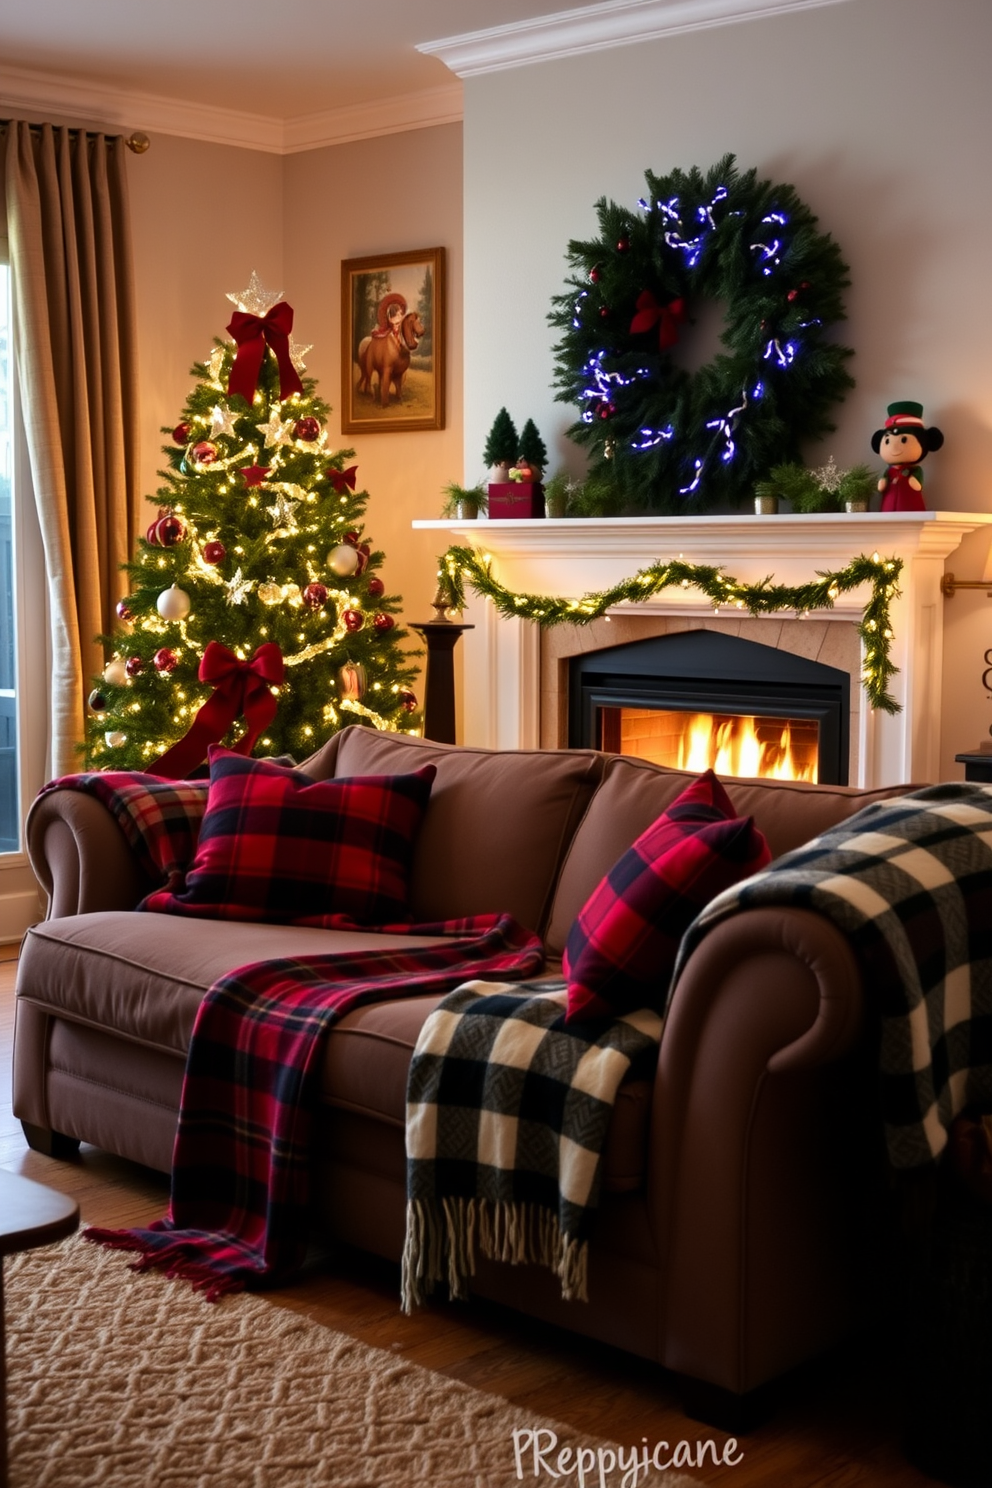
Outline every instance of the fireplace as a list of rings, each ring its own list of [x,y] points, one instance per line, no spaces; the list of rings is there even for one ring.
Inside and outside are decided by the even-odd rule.
[[[847,672],[777,648],[709,630],[691,630],[632,642],[573,657],[568,666],[568,744],[643,757],[660,764],[697,771],[711,767],[719,774],[801,779],[830,784],[848,784],[850,724],[850,677]]]

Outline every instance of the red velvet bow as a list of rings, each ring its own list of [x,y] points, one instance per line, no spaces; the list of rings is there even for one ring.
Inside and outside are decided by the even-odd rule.
[[[263,318],[243,311],[235,311],[227,328],[238,347],[230,377],[228,395],[240,394],[251,404],[255,394],[266,344],[273,350],[277,360],[280,378],[280,399],[284,400],[294,393],[301,394],[303,389],[301,380],[291,360],[289,350],[289,335],[293,326],[293,308],[285,301],[275,304]]]
[[[326,473],[337,494],[344,494],[346,489],[355,490],[357,466],[353,465],[342,471],[329,466]]]
[[[681,297],[672,300],[666,305],[661,305],[650,290],[644,290],[636,302],[637,311],[631,323],[630,332],[636,334],[647,332],[657,324],[659,328],[659,348],[667,351],[679,341],[678,325],[686,318],[685,302]]]
[[[150,769],[150,773],[168,779],[185,779],[206,757],[209,744],[220,741],[237,717],[243,714],[248,725],[246,732],[232,747],[233,752],[248,756],[259,735],[275,716],[278,702],[270,689],[283,683],[284,671],[282,654],[277,644],[270,641],[259,646],[250,660],[241,660],[220,642],[210,641],[199,666],[199,679],[216,689],[200,708],[187,734],[167,751]]]

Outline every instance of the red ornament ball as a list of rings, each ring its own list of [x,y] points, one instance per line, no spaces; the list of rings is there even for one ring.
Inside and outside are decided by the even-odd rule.
[[[592,268],[589,274],[589,278],[592,283],[599,283],[601,276],[601,268],[597,265]]]
[[[123,598],[116,603],[115,611],[119,619],[125,623],[131,621],[133,617],[133,613],[127,600]]]
[[[125,670],[129,678],[134,678],[140,674],[144,665],[143,659],[139,656],[129,656],[125,662]]]
[[[179,445],[184,445],[188,443],[191,431],[189,423],[181,422],[172,431],[172,438],[175,443]]]
[[[604,305],[600,307],[599,316],[602,321],[605,321],[609,319],[611,315],[611,311],[609,307]]]
[[[156,652],[153,658],[153,663],[157,671],[161,673],[171,673],[178,664],[178,657],[170,648],[164,647]]]
[[[156,540],[158,544],[164,547],[172,547],[182,541],[186,534],[185,524],[174,514],[170,513],[159,519],[155,526]]]
[[[293,437],[297,440],[308,442],[315,441],[320,435],[320,423],[315,417],[308,416],[294,422],[293,431]]]
[[[220,540],[214,540],[205,544],[203,550],[202,555],[205,562],[212,565],[217,565],[223,562],[226,557],[226,549]]]
[[[362,612],[351,609],[346,609],[342,615],[342,619],[348,631],[355,632],[361,630],[365,622],[365,617]]]
[[[373,597],[381,597],[386,589],[383,581],[377,577],[373,577],[368,580],[367,587],[369,595]]]
[[[201,441],[193,446],[192,453],[194,460],[200,465],[209,465],[215,462],[218,457],[218,447],[210,441]]]
[[[145,540],[149,545],[158,546],[158,541],[157,530],[159,517],[146,529]]]
[[[310,610],[319,611],[326,603],[328,592],[326,586],[318,582],[312,582],[304,588],[302,595],[303,602]]]
[[[403,688],[399,692],[398,697],[400,704],[404,711],[411,712],[417,708],[418,702],[416,695],[408,689]]]
[[[381,633],[386,633],[395,627],[395,619],[391,615],[381,612],[377,612],[373,619],[373,625],[376,630]]]
[[[629,251],[631,246],[630,239],[625,235],[620,238],[617,243],[617,251],[621,253],[625,253]]]

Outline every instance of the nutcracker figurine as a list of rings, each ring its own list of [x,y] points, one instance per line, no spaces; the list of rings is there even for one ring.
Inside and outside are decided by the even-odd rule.
[[[883,495],[881,511],[909,511],[926,509],[922,496],[923,474],[920,463],[930,451],[940,450],[945,438],[939,428],[924,428],[922,403],[903,401],[888,405],[885,427],[872,435],[871,448],[886,460],[888,469],[879,480],[877,488]]]

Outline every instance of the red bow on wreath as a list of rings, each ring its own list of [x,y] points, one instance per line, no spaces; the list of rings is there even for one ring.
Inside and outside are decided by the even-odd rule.
[[[342,471],[336,469],[332,467],[327,467],[326,474],[337,494],[344,495],[346,488],[355,491],[357,466],[353,465]]]
[[[650,331],[656,323],[659,328],[659,348],[663,351],[669,349],[679,341],[678,325],[686,318],[685,301],[680,297],[672,300],[666,305],[660,304],[650,290],[644,290],[636,302],[637,311],[630,325],[631,335]]]
[[[270,641],[259,646],[250,660],[241,660],[220,642],[211,641],[204,652],[198,672],[200,681],[211,684],[216,689],[200,708],[188,732],[150,767],[150,773],[166,779],[185,779],[206,757],[209,745],[219,741],[242,713],[248,726],[245,734],[230,748],[239,755],[249,755],[259,735],[275,716],[278,702],[270,689],[283,683],[284,671],[282,652],[277,644]]]
[[[272,349],[276,357],[280,376],[280,401],[303,392],[302,382],[291,360],[289,349],[289,334],[292,330],[294,313],[291,305],[284,301],[274,305],[263,318],[243,311],[235,311],[227,330],[238,346],[229,381],[228,395],[241,394],[250,405],[255,395],[266,344]]]

